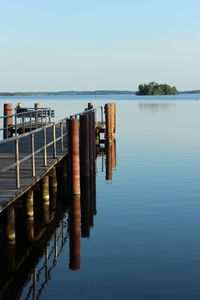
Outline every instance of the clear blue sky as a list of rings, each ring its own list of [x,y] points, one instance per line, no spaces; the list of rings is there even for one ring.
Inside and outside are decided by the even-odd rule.
[[[200,88],[200,0],[66,0],[0,0],[1,13],[0,22],[0,91],[88,90],[103,89],[125,89],[136,90],[139,83],[154,81],[175,85],[179,90]]]

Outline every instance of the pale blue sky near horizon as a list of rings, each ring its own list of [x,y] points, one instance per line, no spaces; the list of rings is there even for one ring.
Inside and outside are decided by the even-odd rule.
[[[152,81],[174,85],[180,90],[200,89],[200,62],[199,58],[200,48],[200,0],[194,0],[94,0],[28,0],[8,1],[0,0],[1,13],[0,24],[0,92],[11,91],[38,91],[81,90],[111,89],[122,90],[136,90],[139,84]]]

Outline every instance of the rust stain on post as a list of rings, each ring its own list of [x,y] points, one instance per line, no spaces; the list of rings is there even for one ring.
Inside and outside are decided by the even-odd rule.
[[[71,179],[72,185],[71,183],[72,193],[74,195],[79,195],[80,193],[80,163],[79,144],[79,120],[75,119],[70,119],[68,120],[69,138],[69,145],[70,165]]]
[[[13,127],[12,129],[13,123],[13,118],[11,115],[10,117],[8,116],[13,114],[13,104],[11,103],[5,103],[4,106],[4,116],[7,118],[4,118],[4,139],[12,136],[13,135],[12,131]]]

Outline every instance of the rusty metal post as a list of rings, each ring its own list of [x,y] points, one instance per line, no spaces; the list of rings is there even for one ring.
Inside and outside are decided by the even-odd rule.
[[[11,103],[5,103],[4,106],[4,121],[3,128],[4,126],[3,134],[3,138],[5,139],[13,136],[13,116],[9,116],[12,115],[13,115],[13,104]]]
[[[70,225],[69,223],[70,229],[70,253],[69,268],[73,270],[77,270],[80,269],[80,195],[73,195],[71,200],[70,213]]]
[[[71,184],[71,191],[73,195],[79,195],[80,193],[80,163],[79,144],[79,120],[77,119],[69,119],[68,122],[69,143],[69,157]]]

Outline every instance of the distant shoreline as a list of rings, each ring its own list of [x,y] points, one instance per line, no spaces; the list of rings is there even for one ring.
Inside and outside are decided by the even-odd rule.
[[[136,95],[136,91],[118,90],[96,90],[94,91],[67,91],[49,92],[0,92],[0,96],[42,96],[61,95],[102,95],[121,94],[132,94]],[[193,90],[189,91],[179,91],[178,94],[195,94],[200,93],[200,90]]]

